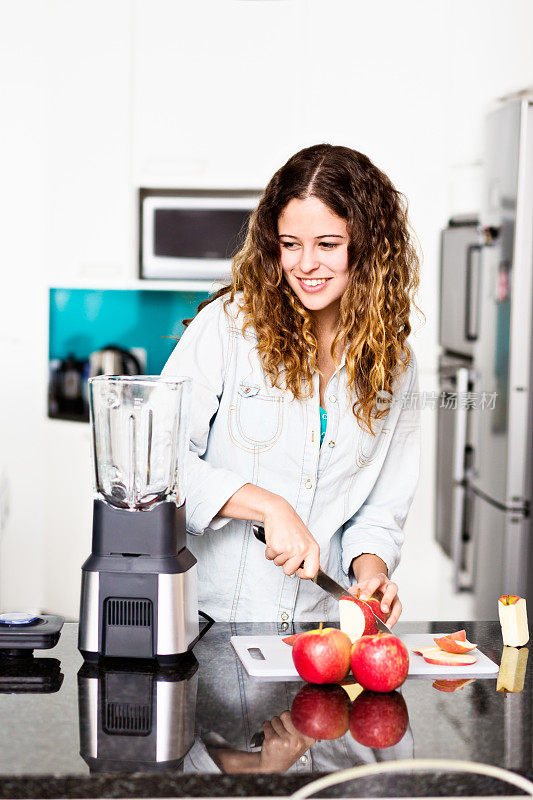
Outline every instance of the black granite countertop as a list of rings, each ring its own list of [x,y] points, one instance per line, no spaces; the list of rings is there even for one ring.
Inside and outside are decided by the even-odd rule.
[[[293,700],[304,683],[260,681],[246,676],[230,644],[231,634],[280,634],[276,623],[216,624],[211,628],[179,670],[158,670],[132,662],[101,668],[85,666],[76,648],[77,625],[65,624],[58,646],[49,651],[37,651],[34,660],[21,667],[0,659],[0,797],[138,797],[287,795],[320,775],[362,764],[416,758],[448,758],[500,766],[533,779],[533,670],[529,664],[522,693],[497,693],[495,678],[478,679],[452,691],[440,691],[431,679],[408,679],[400,689],[408,712],[408,726],[398,743],[377,749],[363,746],[348,733],[335,740],[310,743],[295,735],[284,747],[281,740],[261,749],[262,724],[271,720],[274,731],[288,719]],[[353,782],[321,796],[420,796],[517,794],[521,791],[493,779],[427,772],[413,775],[386,775]],[[499,623],[454,621],[434,623],[398,623],[395,633],[447,632],[465,627],[469,639],[498,664],[501,658],[502,644]]]

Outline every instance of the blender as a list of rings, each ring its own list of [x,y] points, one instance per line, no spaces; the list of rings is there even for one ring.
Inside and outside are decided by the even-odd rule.
[[[100,376],[89,379],[89,403],[92,440],[95,496],[93,502],[92,553],[82,566],[82,575],[78,647],[85,660],[97,662],[102,658],[131,658],[156,660],[161,664],[172,664],[191,648],[199,637],[196,560],[186,546],[185,507],[185,466],[188,450],[189,410],[191,379],[186,377],[173,379],[156,376]]]

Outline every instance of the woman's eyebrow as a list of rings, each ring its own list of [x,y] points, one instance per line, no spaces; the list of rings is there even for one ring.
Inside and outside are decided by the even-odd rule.
[[[341,238],[341,239],[345,238],[345,236],[336,234],[324,234],[319,236],[315,237],[316,239],[325,238]],[[277,235],[279,238],[284,237],[297,239],[298,237],[295,236],[290,234],[281,233]]]

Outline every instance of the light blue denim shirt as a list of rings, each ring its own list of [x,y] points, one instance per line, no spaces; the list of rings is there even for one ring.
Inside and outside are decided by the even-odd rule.
[[[338,604],[311,581],[288,576],[264,556],[264,546],[254,538],[250,521],[227,519],[216,514],[230,497],[246,483],[256,484],[284,497],[298,513],[320,546],[321,568],[347,588],[354,580],[349,568],[353,559],[362,553],[374,553],[384,560],[390,577],[398,563],[404,536],[402,530],[418,482],[420,454],[420,411],[409,398],[418,391],[416,360],[412,349],[410,367],[397,381],[387,416],[373,424],[375,436],[359,428],[347,391],[344,358],[325,388],[327,431],[320,446],[319,374],[313,373],[313,397],[297,401],[287,389],[272,387],[261,367],[255,334],[249,327],[243,335],[239,295],[224,314],[223,297],[208,304],[187,327],[161,373],[166,377],[188,375],[193,379],[189,460],[186,479],[186,522],[190,534],[188,545],[198,560],[199,607],[217,620],[236,621],[272,620],[283,626],[290,621],[338,621]]]

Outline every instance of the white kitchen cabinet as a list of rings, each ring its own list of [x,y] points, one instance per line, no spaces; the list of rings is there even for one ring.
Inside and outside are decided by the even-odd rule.
[[[131,82],[130,59],[131,3],[127,0],[115,0],[111,3],[100,0],[90,3],[55,0],[47,3],[47,24],[45,29],[47,52],[47,133],[46,137],[47,195],[46,201],[48,272],[52,281],[60,283],[79,278],[87,279],[132,278],[135,266],[136,199],[131,180]]]
[[[300,2],[236,2],[232,0],[200,0],[194,3],[169,0],[133,0],[133,159],[135,184],[144,186],[251,188],[261,187],[279,165],[302,145],[302,123],[305,101],[305,79],[308,66],[302,59],[306,19],[305,5]]]

